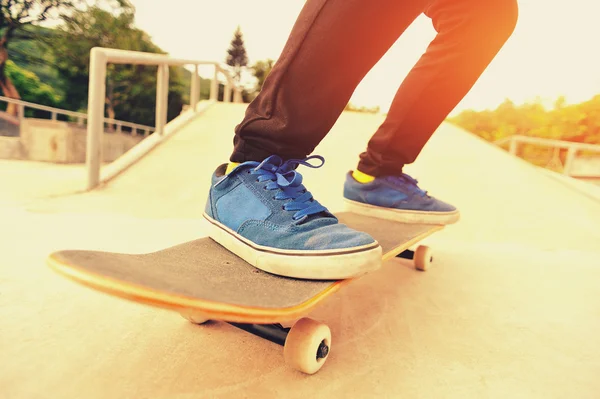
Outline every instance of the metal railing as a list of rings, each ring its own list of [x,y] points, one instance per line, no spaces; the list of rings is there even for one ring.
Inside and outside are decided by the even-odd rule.
[[[578,153],[583,152],[581,151],[600,153],[600,145],[574,142],[518,135],[514,135],[496,141],[493,143],[499,146],[504,146],[508,143],[508,152],[513,155],[518,156],[519,148],[522,144],[528,144],[550,148],[554,149],[552,158],[547,166],[552,162],[561,164],[563,175],[571,176],[572,167]],[[568,150],[563,164],[560,160],[560,150]]]
[[[147,152],[165,137],[165,127],[167,123],[167,105],[169,82],[169,66],[193,66],[190,97],[190,109],[185,112],[196,113],[200,95],[200,87],[199,66],[204,65],[214,66],[214,73],[210,90],[210,101],[218,101],[219,81],[220,74],[225,77],[223,102],[231,102],[231,93],[235,91],[233,102],[242,102],[241,88],[237,87],[229,72],[215,62],[180,59],[161,54],[147,53],[96,47],[91,50],[88,101],[87,148],[86,150],[87,188],[91,190],[100,184],[100,169],[102,161],[102,143],[103,125],[106,120],[104,112],[107,67],[109,63],[116,64],[153,65],[158,66],[157,77],[156,106],[156,123],[154,136],[159,136],[152,144],[141,147]]]
[[[19,123],[25,118],[25,109],[29,108],[40,111],[44,111],[50,113],[50,119],[54,121],[58,121],[58,115],[61,115],[69,117],[76,121],[77,125],[83,127],[88,119],[88,115],[84,113],[71,111],[47,106],[1,96],[0,97],[0,101],[16,105],[19,109],[17,111]],[[122,126],[131,129],[132,134],[136,135],[140,131],[144,132],[145,136],[154,131],[153,127],[109,118],[105,118],[105,123],[110,124],[115,126],[118,132],[122,131]]]

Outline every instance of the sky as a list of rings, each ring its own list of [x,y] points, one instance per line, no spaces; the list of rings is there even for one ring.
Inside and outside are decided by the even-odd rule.
[[[559,95],[565,96],[569,104],[584,101],[600,93],[600,26],[598,22],[600,3],[596,0],[519,0],[519,20],[514,33],[472,89],[451,114],[467,109],[493,109],[507,98],[518,104],[539,99],[549,107]],[[277,59],[305,1],[297,0],[169,0],[156,7],[157,0],[131,0],[136,8],[136,25],[150,34],[154,42],[174,57],[224,62],[227,50],[236,27],[240,26],[249,58],[249,64],[268,58]],[[359,106],[380,106],[383,112],[387,110],[399,85],[434,37],[436,33],[427,17],[421,15],[373,68],[356,89],[350,102]]]

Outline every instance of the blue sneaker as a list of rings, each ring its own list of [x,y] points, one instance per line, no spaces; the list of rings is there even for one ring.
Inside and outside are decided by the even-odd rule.
[[[257,268],[278,275],[307,279],[341,279],[355,277],[379,268],[381,264],[382,250],[378,242],[368,234],[354,230],[343,224],[311,195],[302,184],[302,176],[295,169],[299,164],[317,169],[323,165],[324,159],[318,155],[301,160],[289,160],[285,162],[277,156],[272,156],[261,162],[245,162],[234,168],[229,174],[225,174],[226,165],[221,165],[214,173],[204,216],[211,224],[210,237],[223,246]],[[323,161],[318,167],[307,162],[314,157]]]
[[[425,191],[418,187],[418,181],[408,175],[379,177],[368,183],[361,183],[355,180],[350,171],[346,177],[344,188],[344,200],[348,211],[368,216],[408,223],[425,224],[452,224],[459,220],[460,215],[458,210],[453,206],[432,197]]]

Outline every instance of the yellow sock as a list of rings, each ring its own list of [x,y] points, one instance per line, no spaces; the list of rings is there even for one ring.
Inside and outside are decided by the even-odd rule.
[[[358,181],[359,183],[363,183],[364,184],[372,182],[375,178],[374,176],[371,176],[364,173],[358,170],[354,170],[352,175],[354,179]]]
[[[228,174],[239,165],[239,163],[231,162],[229,162],[229,163],[226,170],[225,174],[227,175]]]

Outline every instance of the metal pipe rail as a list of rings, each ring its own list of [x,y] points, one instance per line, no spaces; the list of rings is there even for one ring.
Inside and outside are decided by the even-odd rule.
[[[530,144],[554,148],[557,149],[567,149],[567,154],[563,168],[563,174],[569,176],[571,175],[571,169],[574,161],[579,151],[588,151],[600,153],[600,145],[589,144],[542,138],[518,135],[514,135],[496,141],[493,143],[499,146],[509,144],[509,153],[516,156],[518,152],[519,145],[524,144]]]
[[[24,117],[24,112],[25,108],[33,109],[48,112],[51,114],[51,120],[57,120],[57,116],[60,115],[68,116],[77,120],[77,124],[80,126],[84,126],[84,121],[88,118],[87,114],[79,112],[72,111],[46,106],[21,100],[19,100],[3,96],[0,96],[0,101],[17,105],[19,107],[18,116],[20,122]],[[122,127],[130,128],[134,133],[138,130],[144,131],[146,136],[155,129],[153,127],[109,118],[105,118],[105,123],[113,124],[117,127],[117,131],[120,131]]]
[[[216,62],[203,61],[173,58],[167,55],[96,47],[91,49],[88,102],[87,149],[86,148],[87,190],[93,189],[100,184],[100,168],[102,161],[102,143],[103,125],[106,120],[104,116],[104,106],[106,91],[106,79],[107,67],[108,63],[117,64],[158,65],[157,78],[156,107],[156,119],[155,134],[162,137],[167,123],[167,105],[169,81],[169,66],[194,65],[192,76],[190,99],[190,108],[192,113],[196,112],[200,93],[199,65],[214,65],[214,75],[211,83],[210,100],[217,101],[218,97],[219,73],[225,77],[224,102],[231,102],[232,91],[235,91],[234,102],[241,102],[241,88],[236,86],[234,80],[228,72]]]

